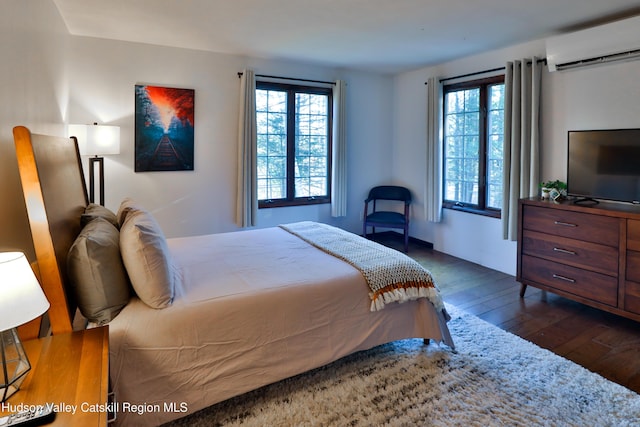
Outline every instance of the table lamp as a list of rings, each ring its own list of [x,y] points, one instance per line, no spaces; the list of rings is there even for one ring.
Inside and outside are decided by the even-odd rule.
[[[120,154],[120,128],[116,126],[99,125],[95,123],[92,125],[69,125],[69,136],[73,136],[77,137],[80,154],[90,156],[94,156],[89,158],[89,201],[94,204],[95,198],[95,165],[98,164],[99,174],[100,205],[104,205],[104,159],[103,155]]]
[[[1,401],[4,402],[18,390],[31,366],[18,336],[17,327],[36,318],[45,312],[50,306],[24,254],[20,252],[0,252],[0,352],[2,373],[0,371],[0,393]]]

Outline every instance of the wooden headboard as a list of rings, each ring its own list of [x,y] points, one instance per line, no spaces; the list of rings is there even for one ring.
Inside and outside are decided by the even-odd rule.
[[[49,312],[49,319],[53,334],[71,332],[76,308],[68,283],[66,263],[68,251],[80,232],[81,227],[80,218],[88,203],[86,186],[76,139],[32,134],[26,127],[18,126],[13,129],[14,139],[19,170],[42,287],[51,305]]]

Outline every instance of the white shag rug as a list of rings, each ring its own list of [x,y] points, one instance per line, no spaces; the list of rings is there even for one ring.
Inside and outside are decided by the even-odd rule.
[[[455,352],[443,345],[432,344],[425,346],[422,340],[404,340],[381,346],[349,356],[329,365],[226,401],[168,424],[174,426],[482,426],[640,426],[640,395],[583,368],[578,365],[447,304],[451,318],[449,326],[457,348]]]

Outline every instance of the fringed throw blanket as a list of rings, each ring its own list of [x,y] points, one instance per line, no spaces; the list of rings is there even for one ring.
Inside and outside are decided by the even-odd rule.
[[[394,302],[402,303],[406,301],[424,297],[430,300],[438,312],[442,311],[444,307],[442,300],[430,273],[414,260],[404,254],[376,243],[354,234],[325,224],[310,222],[299,222],[280,226],[280,227],[324,251],[352,265],[361,272],[370,288],[371,306],[371,311],[376,311],[381,309],[387,304]]]

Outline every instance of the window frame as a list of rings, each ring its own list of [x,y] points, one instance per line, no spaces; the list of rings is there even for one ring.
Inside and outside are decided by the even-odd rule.
[[[488,94],[490,86],[498,84],[504,84],[505,78],[504,74],[496,76],[473,80],[443,86],[443,115],[442,119],[443,133],[443,158],[442,203],[443,208],[451,209],[496,218],[501,218],[501,209],[490,207],[487,206],[487,196],[488,180],[487,173],[489,157],[488,148],[488,124],[489,116],[488,112],[489,104],[489,98]],[[446,103],[446,97],[448,93],[460,90],[474,89],[475,87],[480,89],[479,149],[478,182],[478,204],[474,204],[451,200],[446,200],[446,146],[444,130],[446,125],[445,107]]]
[[[329,87],[312,86],[264,81],[256,81],[256,90],[274,90],[287,92],[287,138],[286,161],[287,174],[286,181],[286,198],[278,199],[258,199],[258,209],[292,206],[301,206],[331,203],[332,152],[333,100],[333,89]],[[295,106],[295,97],[297,93],[326,95],[328,100],[327,109],[327,196],[312,196],[294,197],[295,193],[295,145],[296,141],[295,128],[296,123]]]

